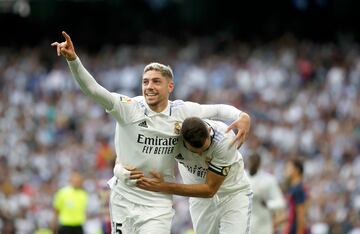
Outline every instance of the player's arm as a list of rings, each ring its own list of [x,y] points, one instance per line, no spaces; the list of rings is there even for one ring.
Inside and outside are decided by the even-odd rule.
[[[246,113],[232,106],[224,104],[210,105],[201,105],[194,103],[188,102],[191,108],[194,108],[194,116],[205,119],[215,119],[225,121],[233,121],[228,127],[227,132],[233,129],[237,129],[237,135],[230,144],[234,146],[235,142],[237,147],[240,147],[245,141],[250,129],[251,120],[250,116]]]
[[[178,195],[182,196],[195,197],[210,198],[214,196],[223,182],[226,176],[215,173],[211,171],[208,171],[206,181],[204,184],[184,184],[164,182],[159,173],[153,172],[151,173],[154,178],[141,177],[143,178],[138,179],[137,183],[137,187],[150,191],[159,192]]]
[[[54,213],[53,219],[51,221],[50,225],[50,229],[55,233],[56,233],[58,225],[58,222],[59,212],[55,207],[53,210],[53,215]]]
[[[296,234],[304,234],[305,232],[305,203],[300,204],[296,205],[296,209],[297,227]]]
[[[60,190],[55,193],[53,203],[53,213],[54,215],[50,225],[52,230],[53,230],[55,234],[58,226],[58,225],[60,209],[61,209],[63,202],[63,194]]]
[[[76,54],[73,44],[69,35],[68,35],[63,31],[62,33],[66,40],[60,43],[59,42],[55,42],[51,44],[54,47],[56,47],[58,56],[62,55],[67,60],[70,70],[75,81],[79,84],[80,88],[85,94],[93,99],[98,103],[104,108],[108,110],[112,109],[116,99],[117,98],[107,90],[97,83],[95,79],[92,76],[85,68]]]
[[[287,219],[285,211],[286,203],[282,193],[278,184],[275,178],[270,178],[268,185],[269,186],[268,195],[266,198],[265,202],[264,202],[266,207],[272,211],[273,223],[275,229],[281,224],[287,221]]]
[[[305,191],[301,188],[295,192],[294,197],[296,213],[297,225],[296,234],[304,234],[305,232],[305,225],[306,207],[306,196]]]
[[[279,187],[276,181],[276,179],[271,178],[271,179],[269,182],[269,191],[268,196],[266,200],[266,207],[271,210],[274,211],[284,209],[286,205],[285,200]]]
[[[273,213],[273,223],[274,229],[277,229],[279,226],[288,221],[288,219],[287,215],[285,211],[285,209],[281,209],[283,210],[278,210],[274,212]]]

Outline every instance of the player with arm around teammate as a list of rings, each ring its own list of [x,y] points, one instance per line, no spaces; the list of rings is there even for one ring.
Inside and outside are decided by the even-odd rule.
[[[138,179],[137,186],[144,189],[165,193],[191,197],[189,201],[190,205],[190,212],[194,228],[196,234],[237,234],[235,233],[244,234],[250,233],[250,224],[252,192],[246,175],[244,171],[244,163],[241,155],[234,146],[229,146],[233,137],[233,133],[226,133],[227,126],[222,122],[207,120],[202,120],[196,117],[192,117],[187,119],[183,122],[181,131],[182,139],[179,143],[179,154],[175,157],[178,162],[179,168],[184,184],[169,182],[162,178],[160,174],[156,172],[152,173],[153,178],[142,178]]]
[[[118,163],[113,170],[118,177],[113,179],[110,203],[110,210],[113,233],[164,234],[170,233],[171,221],[174,213],[172,207],[172,195],[141,190],[129,182],[126,177],[127,171],[120,165],[127,165],[138,168],[144,176],[149,176],[149,172],[153,170],[159,171],[169,181],[174,180],[174,171],[176,150],[179,134],[179,124],[187,117],[195,115],[204,118],[215,118],[227,120],[237,119],[227,130],[236,127],[239,131],[237,136],[233,141],[243,142],[249,130],[250,124],[249,116],[233,107],[225,105],[200,105],[196,103],[178,101],[170,102],[168,98],[174,87],[172,70],[168,67],[158,63],[151,63],[145,67],[142,80],[142,86],[143,96],[132,98],[110,92],[101,86],[97,82],[84,67],[77,56],[72,42],[69,36],[63,32],[66,41],[61,43],[55,42],[51,45],[56,47],[58,55],[63,55],[66,59],[73,77],[83,92],[98,103],[116,119],[115,140],[115,146]]]

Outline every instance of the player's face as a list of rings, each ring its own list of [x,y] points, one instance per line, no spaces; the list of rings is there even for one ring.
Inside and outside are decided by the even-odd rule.
[[[291,178],[293,174],[295,169],[292,163],[291,162],[287,162],[285,170],[285,174],[286,178]]]
[[[70,178],[70,182],[72,186],[76,188],[80,188],[82,186],[83,180],[82,176],[80,174],[76,173],[72,173]]]
[[[164,109],[167,105],[168,99],[169,98],[169,94],[173,91],[174,85],[171,79],[164,77],[159,71],[151,70],[144,73],[142,81],[142,89],[143,95],[147,103],[150,107],[164,106]]]
[[[201,156],[203,152],[204,152],[209,148],[211,144],[211,140],[210,137],[206,139],[204,145],[202,147],[198,148],[192,146],[184,140],[185,147],[190,151],[197,154]]]

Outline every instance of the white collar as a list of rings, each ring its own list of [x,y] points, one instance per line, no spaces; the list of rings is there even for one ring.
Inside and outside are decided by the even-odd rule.
[[[163,111],[159,112],[156,112],[151,109],[146,102],[144,98],[145,111],[144,109],[144,111],[145,115],[149,116],[153,116],[161,114],[169,116],[171,115],[171,103],[169,100],[167,105],[166,107]]]

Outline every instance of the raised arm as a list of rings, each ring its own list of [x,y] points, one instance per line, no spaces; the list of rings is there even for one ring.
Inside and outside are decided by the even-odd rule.
[[[202,184],[187,184],[171,183],[163,181],[159,173],[155,172],[151,173],[154,178],[141,177],[143,178],[138,179],[137,183],[137,187],[150,191],[159,192],[178,195],[182,196],[195,197],[210,198],[214,196],[223,182],[226,177],[215,173],[209,170],[207,174],[206,182]]]
[[[232,106],[224,104],[208,105],[200,105],[196,103],[190,103],[193,105],[189,106],[194,109],[194,116],[205,119],[215,119],[223,121],[234,121],[228,126],[227,132],[233,129],[237,129],[237,133],[235,138],[233,140],[230,145],[234,145],[238,148],[243,144],[250,130],[251,119],[249,115]]]
[[[79,84],[80,88],[85,94],[93,99],[98,103],[105,109],[110,110],[113,106],[117,97],[113,95],[107,90],[97,83],[95,79],[92,76],[85,68],[76,54],[74,46],[71,40],[70,36],[63,31],[62,34],[66,40],[60,43],[56,42],[52,43],[51,46],[56,47],[58,56],[62,55],[67,60],[70,70],[75,81]]]

